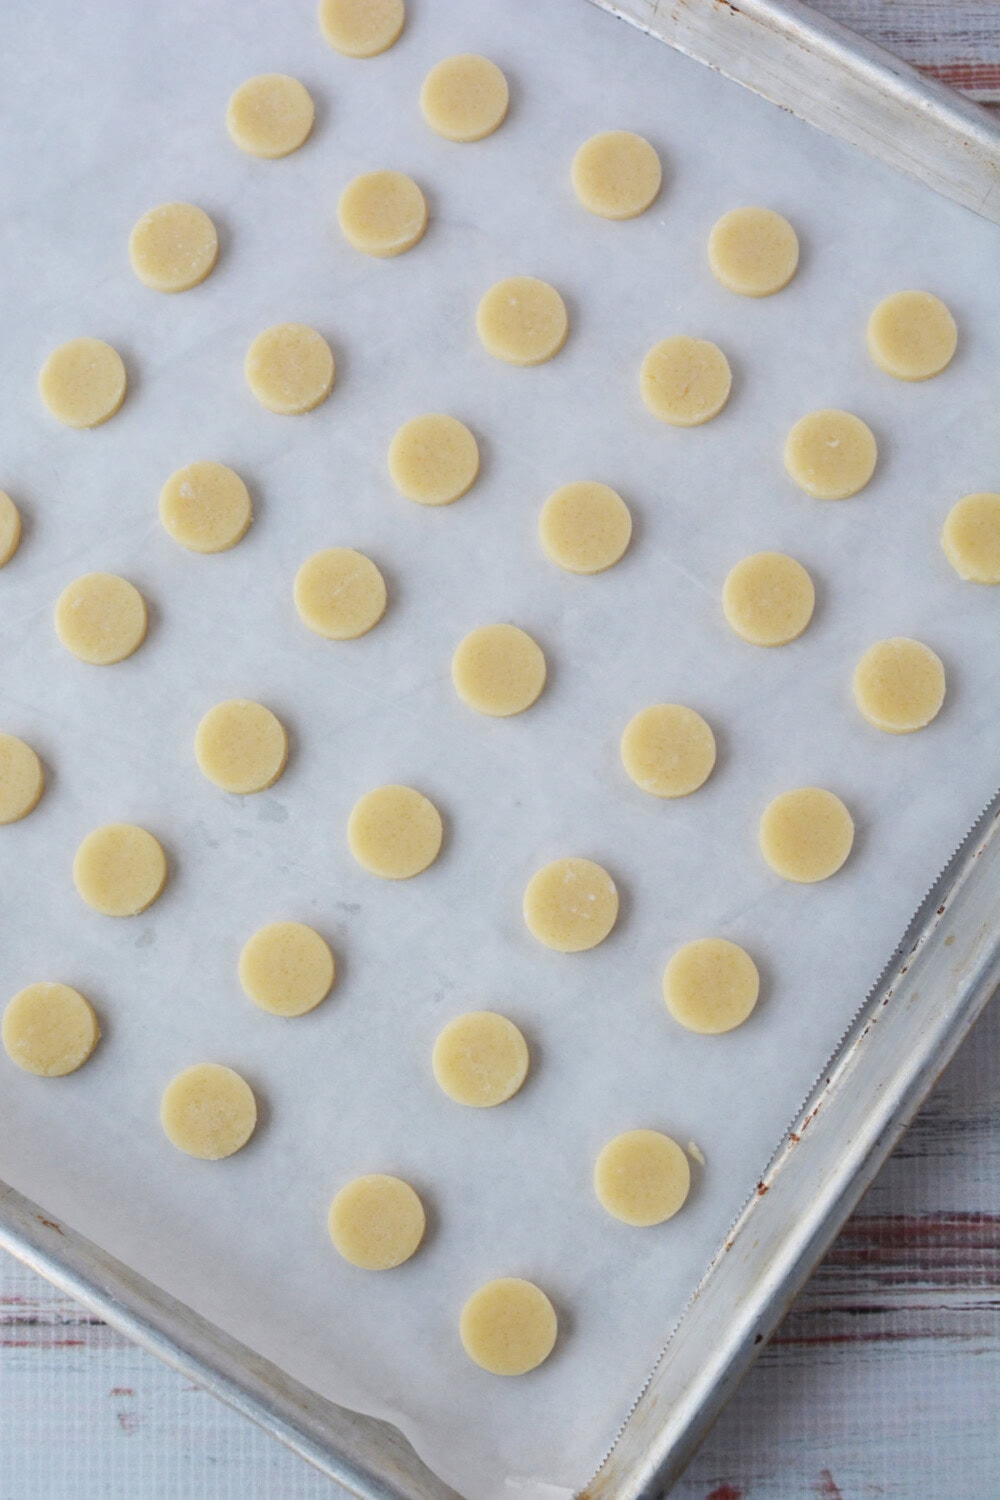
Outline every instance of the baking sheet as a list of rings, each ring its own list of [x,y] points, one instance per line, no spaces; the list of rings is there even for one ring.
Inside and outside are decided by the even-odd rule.
[[[995,594],[958,583],[936,545],[941,519],[961,493],[997,486],[998,232],[576,0],[425,0],[394,51],[369,65],[338,58],[317,37],[311,6],[207,7],[185,0],[158,14],[107,0],[86,14],[14,0],[0,20],[11,68],[0,105],[3,139],[18,139],[3,218],[2,479],[25,513],[25,542],[0,579],[0,728],[25,736],[46,759],[50,790],[32,818],[0,831],[1,994],[45,976],[78,985],[99,1008],[105,1040],[85,1070],[60,1082],[0,1076],[0,1175],[328,1397],[397,1422],[432,1466],[472,1500],[574,1490],[594,1471],[716,1245],[932,877],[996,784],[999,669]],[[706,1154],[685,1212],[658,1230],[636,1233],[602,1215],[589,1190],[592,1158],[609,1135],[638,1124],[662,1128]],[[558,1304],[562,1335],[554,1358],[531,1378],[503,1383],[470,1367],[455,1335],[459,1306],[479,1282],[502,1273],[535,1278]],[[325,1206],[344,1179],[371,1169],[398,1172],[420,1188],[432,1216],[425,1250],[393,1275],[370,1277],[339,1262],[325,1235]],[[445,1019],[480,1004],[504,1010],[529,1036],[535,1069],[522,1094],[498,1111],[459,1113],[430,1082],[428,1050]],[[185,1160],[163,1140],[155,1117],[161,1087],[179,1068],[210,1057],[243,1071],[262,1100],[262,1126],[248,1150],[218,1166]],[[672,1025],[660,1002],[660,971],[675,946],[710,932],[745,943],[760,963],[765,993],[752,1021],[726,1038],[697,1038]],[[854,856],[836,880],[815,888],[784,886],[761,865],[754,838],[757,813],[775,792],[812,781],[843,795],[859,822]],[[416,882],[384,886],[352,865],[342,830],[356,796],[391,779],[418,785],[440,805],[449,825],[444,857]],[[245,936],[280,916],[314,922],[334,943],[341,972],[334,995],[312,1016],[284,1024],[249,1006],[234,973]],[[522,928],[520,891],[540,863],[567,852],[605,862],[623,891],[622,921],[605,946],[571,958],[542,951]],[[656,804],[631,787],[617,761],[620,728],[642,704],[689,702],[717,729],[720,765],[705,789],[680,804]],[[939,721],[898,741],[867,728],[850,703],[850,669],[869,642],[894,633],[925,638],[947,662],[950,696]],[[227,799],[199,777],[190,743],[204,709],[234,694],[261,698],[290,726],[293,757],[279,785],[255,799]],[[173,877],[151,912],[119,924],[83,908],[68,876],[74,847],[90,828],[119,817],[144,823],[169,849]],[[767,546],[793,552],[817,579],[818,615],[803,640],[774,653],[746,647],[723,624],[717,595],[733,561]],[[468,628],[513,619],[542,641],[552,670],[545,696],[521,720],[478,720],[454,699],[447,661]],[[545,562],[534,539],[538,507],[557,484],[587,476],[616,485],[636,517],[633,549],[607,576],[573,579]],[[133,659],[105,672],[80,665],[55,643],[50,609],[66,581],[95,567],[129,575],[152,604],[151,638]],[[391,609],[370,637],[341,647],[310,636],[294,617],[290,579],[309,551],[337,543],[370,552],[388,577]],[[789,214],[804,243],[801,273],[780,297],[755,304],[725,294],[704,268],[704,236],[721,211],[757,200]],[[484,474],[468,498],[440,512],[407,505],[388,484],[383,452],[400,421],[437,408],[466,419],[482,441]],[[875,428],[881,466],[864,495],[839,505],[808,501],[783,476],[779,443],[796,417],[820,405],[848,405]],[[207,456],[233,464],[251,484],[257,520],[233,553],[204,559],[177,550],[155,521],[159,485],[176,466]],[[654,340],[682,330],[718,340],[734,365],[734,397],[720,419],[692,433],[660,427],[637,401],[637,365]],[[904,387],[875,371],[862,348],[864,319],[881,294],[911,284],[943,295],[963,330],[959,357],[940,380]],[[311,322],[331,338],[340,370],[333,398],[309,418],[281,419],[259,410],[242,383],[241,358],[256,331],[285,318]],[[490,362],[474,338],[474,304],[494,279],[521,271],[553,280],[570,305],[571,341],[552,364],[525,372]],[[666,188],[652,212],[625,226],[591,219],[572,200],[567,165],[581,138],[616,125],[642,131],[662,150]],[[125,242],[135,217],[174,196],[203,204],[222,231],[220,267],[199,291],[159,298],[130,277]],[[356,172],[387,164],[411,172],[427,191],[433,222],[423,245],[394,263],[357,257],[336,234],[335,198]],[[122,413],[92,434],[58,429],[38,405],[34,375],[52,346],[80,332],[105,337],[124,353],[132,385]],[[494,139],[466,149],[437,140],[420,123],[415,96],[428,66],[459,49],[487,52],[512,79],[512,116]],[[296,73],[317,97],[317,130],[304,150],[278,164],[242,158],[221,127],[226,97],[246,75],[267,69]]]

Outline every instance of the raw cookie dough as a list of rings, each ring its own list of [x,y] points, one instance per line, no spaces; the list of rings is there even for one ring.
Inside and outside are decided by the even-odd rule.
[[[230,1156],[241,1149],[253,1134],[257,1121],[257,1105],[251,1088],[237,1072],[218,1064],[204,1063],[188,1068],[172,1079],[162,1095],[160,1114],[162,1127],[173,1145],[190,1156],[206,1160],[218,1160]]]
[[[200,461],[188,465],[172,474],[163,487],[159,500],[160,521],[174,540],[189,550],[204,554],[218,553],[229,549],[243,538],[252,521],[252,506],[247,488],[240,476],[225,465],[212,461]]]
[[[854,836],[854,821],[842,801],[828,790],[816,787],[804,787],[779,795],[765,809],[759,824],[759,846],[764,859],[775,873],[792,882],[813,883],[829,878],[840,869],[850,853]]]
[[[602,1207],[613,1217],[634,1227],[648,1227],[662,1223],[674,1216],[686,1201],[690,1187],[690,1167],[685,1152],[673,1139],[655,1130],[637,1129],[618,1135],[603,1147],[596,1160],[593,1179],[596,1195]]]
[[[703,938],[688,943],[676,952],[666,966],[663,977],[663,995],[667,1008],[674,1019],[689,1030],[702,1034],[723,1034],[741,1025],[753,1011],[758,999],[760,983],[758,970],[749,954],[739,945],[722,938]]]
[[[241,794],[257,793],[272,786],[282,774],[287,760],[288,744],[285,728],[270,710],[255,701],[239,699],[221,702],[206,713],[197,727],[194,749],[198,765],[205,777],[226,792]]]
[[[716,758],[716,742],[711,728],[696,711],[678,704],[658,704],[643,709],[632,718],[624,731],[621,742],[621,756],[626,772],[639,789],[659,798],[677,798],[689,795],[702,786],[713,770]]]
[[[372,1174],[353,1179],[338,1192],[329,1209],[328,1226],[331,1239],[339,1254],[351,1264],[362,1269],[381,1271],[395,1268],[411,1258],[419,1247],[424,1235],[426,1224],[425,1212],[419,1196],[407,1182],[392,1175]]]
[[[332,640],[346,640],[358,638],[373,628],[383,616],[387,601],[386,587],[381,572],[368,557],[350,548],[330,548],[312,555],[300,567],[295,577],[293,589],[295,606],[304,624],[315,633]]]
[[[720,283],[737,294],[750,297],[765,297],[780,291],[790,282],[798,266],[799,246],[795,230],[784,217],[769,209],[760,207],[743,207],[729,211],[716,222],[708,239],[708,258],[711,271]]]
[[[203,210],[191,204],[177,202],[159,206],[147,212],[134,226],[129,239],[129,256],[134,273],[147,287],[165,293],[178,293],[191,289],[205,280],[215,266],[218,250],[218,236],[213,222]]]
[[[441,60],[426,76],[420,93],[420,106],[426,122],[438,135],[455,142],[476,142],[492,134],[505,120],[509,102],[509,88],[502,70],[487,58],[474,54],[462,54]]]
[[[39,390],[44,403],[52,415],[66,425],[79,429],[96,427],[106,421],[120,409],[126,393],[126,371],[120,355],[108,344],[95,338],[81,336],[60,346],[49,355],[39,374]]]
[[[920,291],[901,291],[884,298],[872,312],[867,327],[867,345],[872,358],[882,370],[898,379],[909,381],[921,381],[939,374],[952,361],[957,345],[957,328],[951,313],[942,301],[931,293]]]
[[[529,276],[516,276],[495,284],[484,296],[478,305],[476,321],[478,335],[487,352],[504,362],[523,367],[534,366],[546,362],[562,349],[568,335],[568,317],[564,302],[557,290],[546,282]]]
[[[433,1048],[432,1065],[437,1084],[454,1102],[473,1107],[492,1107],[509,1100],[522,1086],[528,1071],[529,1057],[527,1045],[521,1031],[506,1017],[490,1011],[475,1011],[456,1017],[440,1033]]]
[[[297,1017],[314,1009],[329,993],[335,978],[335,961],[328,944],[313,928],[298,922],[284,921],[270,924],[258,930],[246,943],[240,956],[238,968],[240,982],[247,996],[263,1010],[284,1017]]]
[[[388,451],[388,467],[393,484],[405,498],[427,506],[447,505],[464,495],[471,487],[478,475],[480,459],[478,445],[472,432],[456,418],[442,414],[427,414],[408,420],[395,434]]]
[[[722,604],[726,620],[735,633],[751,644],[768,647],[786,644],[798,638],[806,629],[812,617],[815,601],[815,589],[808,571],[790,556],[777,552],[761,552],[745,558],[730,570],[723,587]]]
[[[595,574],[611,567],[622,557],[629,544],[632,528],[631,516],[626,504],[612,488],[599,482],[577,481],[560,487],[546,501],[539,516],[539,534],[542,547],[549,559],[567,571],[578,574]]]
[[[7,493],[0,490],[0,567],[6,566],[17,550],[21,537],[21,517],[16,505]]]
[[[580,952],[596,947],[609,935],[617,919],[620,900],[614,882],[604,867],[586,858],[570,857],[554,861],[540,869],[530,880],[524,892],[523,912],[526,925],[534,937],[546,946],[560,952]]]
[[[986,584],[1000,584],[1000,493],[980,492],[964,496],[951,510],[945,522],[941,538],[942,547],[949,562],[959,577],[965,580]]]
[[[857,707],[866,720],[876,728],[894,734],[906,734],[925,727],[937,716],[943,704],[946,687],[944,666],[935,652],[921,642],[908,638],[896,637],[876,643],[867,650],[854,670],[852,687]]]
[[[12,1061],[26,1072],[45,1077],[59,1077],[74,1072],[90,1057],[100,1037],[99,1023],[91,1005],[78,991],[62,983],[41,982],[29,985],[10,1000],[4,1012],[0,1032],[5,1050]]]
[[[313,329],[303,324],[289,323],[270,327],[256,337],[248,350],[245,361],[245,375],[251,391],[264,408],[281,415],[302,414],[311,411],[325,401],[334,386],[335,364],[332,352],[325,339]]]
[[[342,54],[355,58],[370,58],[383,52],[395,43],[403,29],[405,17],[403,0],[320,0],[318,15],[320,27],[327,42]]]
[[[870,482],[876,465],[877,449],[874,435],[862,420],[850,413],[835,409],[823,409],[804,416],[794,425],[785,441],[783,453],[784,463],[789,476],[807,493],[816,498],[831,500],[846,499],[858,493]]]
[[[116,575],[97,572],[79,577],[66,587],[57,601],[55,612],[55,627],[60,642],[77,658],[90,664],[105,665],[118,663],[132,655],[145,639],[148,621],[147,609],[142,594],[130,582]]]
[[[712,342],[678,334],[661,341],[647,353],[640,370],[640,391],[644,404],[655,417],[668,424],[685,428],[704,424],[721,412],[729,398],[732,380],[730,367],[724,353]]]
[[[338,205],[338,222],[345,237],[355,249],[377,258],[391,258],[408,251],[422,239],[428,222],[427,204],[422,191],[413,179],[400,171],[382,170],[367,173],[355,178],[342,192]]]
[[[522,713],[538,700],[546,681],[546,662],[543,652],[530,635],[514,625],[497,624],[478,627],[461,641],[454,654],[451,667],[453,683],[460,698],[471,708],[484,715],[506,717]]]
[[[348,822],[347,834],[350,851],[359,864],[370,873],[392,880],[408,879],[427,869],[439,856],[443,835],[443,826],[439,812],[427,798],[412,788],[391,784],[377,788],[366,794],[355,804]]]
[[[73,879],[78,893],[87,904],[100,913],[114,917],[134,916],[147,909],[161,894],[167,878],[167,862],[163,849],[155,837],[143,828],[131,824],[115,823],[96,828],[80,844],[73,862]]]
[[[612,220],[627,220],[639,216],[649,208],[659,193],[662,179],[661,165],[657,152],[646,139],[629,131],[615,130],[595,135],[583,143],[574,155],[571,168],[572,187],[579,202],[593,214]]]
[[[240,149],[258,158],[269,159],[283,158],[303,145],[312,130],[314,118],[314,105],[309,93],[298,79],[282,74],[264,74],[250,78],[235,91],[229,101],[226,118],[227,130],[232,140]]]
[[[30,746],[15,736],[0,733],[0,825],[11,824],[27,816],[37,805],[44,789],[44,772],[38,756]]]
[[[460,1337],[466,1353],[475,1364],[491,1374],[507,1376],[522,1375],[538,1367],[551,1353],[557,1337],[557,1316],[549,1299],[534,1283],[518,1278],[502,1278],[482,1285],[466,1302],[460,1317]]]

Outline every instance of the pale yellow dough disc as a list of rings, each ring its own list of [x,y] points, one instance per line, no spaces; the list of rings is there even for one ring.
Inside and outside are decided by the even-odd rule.
[[[526,632],[510,624],[496,624],[476,628],[459,643],[452,660],[452,679],[458,695],[469,707],[482,714],[498,717],[507,717],[522,713],[538,699],[546,681],[546,662],[542,650]]]
[[[464,495],[476,480],[480,461],[478,445],[472,432],[456,418],[442,414],[427,414],[410,419],[396,433],[390,445],[388,459],[390,476],[397,490],[407,499],[428,506],[447,505]]]
[[[944,701],[946,687],[944,666],[935,652],[921,642],[907,638],[891,638],[874,644],[867,650],[855,669],[852,685],[855,701],[864,718],[876,728],[895,734],[911,733],[926,726],[938,715]]]
[[[161,1099],[160,1118],[163,1129],[173,1145],[190,1156],[206,1160],[219,1160],[232,1155],[247,1144],[257,1124],[257,1105],[251,1088],[237,1072],[218,1064],[204,1063],[185,1069],[169,1083]]]
[[[427,227],[428,214],[425,196],[412,178],[399,171],[383,170],[364,174],[356,178],[343,190],[338,205],[338,222],[345,237],[355,249],[378,258],[391,258],[406,252],[421,240]]]
[[[950,511],[942,530],[941,543],[950,565],[963,580],[985,584],[1000,584],[1000,493],[981,492],[964,496]]]
[[[233,547],[246,533],[252,521],[252,505],[245,482],[231,468],[213,461],[200,461],[188,465],[172,474],[163,487],[159,500],[160,521],[174,540],[189,550],[204,554],[218,553]]]
[[[0,490],[0,567],[6,566],[17,550],[20,542],[22,529],[20,513],[10,496]]]
[[[775,873],[794,883],[814,883],[830,877],[840,869],[850,853],[854,836],[854,821],[842,801],[828,790],[816,787],[804,787],[779,795],[765,809],[759,824],[759,842],[762,856]]]
[[[442,817],[431,801],[412,788],[399,785],[386,785],[365,794],[355,805],[349,818],[347,833],[350,851],[359,864],[369,872],[387,879],[408,879],[427,869],[436,859],[440,851],[443,835]]]
[[[791,280],[797,268],[799,256],[798,238],[793,227],[784,217],[769,209],[760,207],[744,207],[729,211],[716,222],[708,239],[708,258],[712,273],[728,289],[740,295],[751,297],[769,296],[783,289]]]
[[[609,568],[619,561],[629,545],[632,528],[631,516],[627,506],[618,494],[608,486],[598,482],[580,481],[562,486],[546,499],[539,516],[539,534],[542,547],[549,559],[567,571],[578,574],[595,574]]]
[[[373,1174],[353,1179],[338,1192],[329,1209],[328,1226],[331,1239],[339,1254],[351,1264],[362,1269],[380,1271],[392,1269],[409,1260],[419,1247],[426,1228],[425,1210],[416,1191],[404,1180],[391,1175]]]
[[[99,1023],[92,1007],[80,993],[65,984],[43,982],[30,985],[13,997],[5,1009],[0,1030],[4,1047],[11,1060],[26,1072],[45,1077],[59,1077],[74,1072],[90,1057],[100,1037]]]
[[[252,794],[267,789],[277,781],[285,767],[288,749],[287,733],[279,720],[268,708],[254,701],[238,699],[224,701],[208,711],[199,723],[195,738],[195,755],[199,768],[206,777],[224,791],[239,794]]]
[[[284,157],[302,146],[312,130],[314,119],[314,105],[309,92],[297,79],[283,74],[265,74],[250,78],[235,91],[229,101],[226,118],[227,130],[232,140],[240,149],[258,158],[275,159]]]
[[[610,220],[627,220],[639,216],[649,208],[659,193],[662,179],[662,170],[657,152],[646,139],[630,131],[616,130],[594,135],[578,148],[571,165],[571,181],[576,197],[584,207],[594,214]]]
[[[673,426],[692,427],[706,423],[720,413],[729,399],[732,380],[730,367],[724,353],[712,342],[678,334],[662,341],[648,352],[640,369],[640,392],[647,409],[660,420]]]
[[[124,364],[116,350],[97,338],[81,337],[60,346],[49,355],[39,374],[39,390],[44,403],[52,415],[64,424],[77,429],[92,428],[104,423],[119,410],[125,397],[127,381]]]
[[[392,46],[401,34],[405,19],[404,0],[320,0],[318,15],[320,27],[327,42],[342,54],[355,58],[369,58],[382,53]]]
[[[475,1011],[456,1017],[440,1033],[433,1049],[432,1064],[436,1082],[454,1102],[472,1107],[493,1107],[510,1099],[522,1086],[528,1071],[529,1057],[527,1045],[521,1031],[504,1016],[488,1011]]]
[[[79,659],[90,664],[102,665],[115,664],[132,655],[145,639],[148,621],[147,609],[142,594],[130,582],[116,575],[98,572],[81,576],[66,587],[56,603],[55,628],[61,644]]]
[[[380,621],[386,609],[387,593],[382,574],[373,562],[363,554],[348,548],[331,548],[312,555],[302,564],[295,577],[293,591],[296,608],[300,617],[309,629],[329,640],[354,640],[369,631]]]
[[[674,704],[658,704],[643,709],[631,719],[622,736],[621,755],[626,772],[641,790],[659,798],[675,798],[687,796],[701,787],[712,773],[716,758],[716,742],[710,726],[697,712],[685,706]]]
[[[877,448],[874,436],[866,424],[853,414],[838,409],[823,409],[804,416],[793,426],[785,442],[783,454],[786,469],[790,477],[808,494],[818,499],[835,500],[848,498],[860,492],[869,482],[874,472],[877,458]]]
[[[606,870],[597,863],[581,857],[569,857],[554,861],[540,869],[530,880],[524,892],[523,913],[527,927],[535,938],[549,948],[562,952],[581,952],[597,947],[609,934],[617,921],[620,900],[614,882]]]
[[[509,101],[509,88],[503,71],[487,58],[474,54],[461,54],[442,60],[426,76],[420,95],[420,106],[426,122],[437,134],[451,141],[467,143],[482,140],[498,129],[506,117]]]
[[[674,1216],[686,1201],[690,1188],[690,1166],[685,1152],[673,1139],[655,1130],[639,1129],[620,1134],[605,1145],[598,1155],[594,1170],[594,1188],[601,1206],[613,1217],[631,1226],[648,1227],[662,1223]]]
[[[43,767],[35,751],[19,738],[0,732],[0,825],[11,824],[27,816],[37,805],[43,792],[45,783]]]
[[[792,557],[776,552],[761,552],[745,558],[731,569],[724,583],[722,602],[726,620],[735,633],[751,644],[768,647],[786,644],[796,639],[805,631],[812,617],[815,601],[815,589],[808,571]]]
[[[161,894],[167,879],[167,860],[158,839],[144,829],[133,824],[117,823],[96,828],[79,845],[73,864],[73,879],[79,895],[94,910],[111,917],[130,917],[145,911]]]
[[[488,1373],[504,1376],[518,1376],[535,1369],[547,1359],[555,1345],[558,1329],[557,1316],[549,1298],[534,1283],[518,1278],[501,1278],[482,1285],[466,1302],[460,1317],[460,1337],[466,1353],[473,1362]]]
[[[324,402],[332,390],[335,378],[335,364],[332,351],[324,338],[308,325],[289,323],[270,327],[255,338],[246,355],[245,375],[251,391],[262,406],[279,415],[291,415],[309,412]]]
[[[313,928],[298,922],[284,921],[270,924],[260,929],[248,940],[241,953],[238,969],[240,982],[247,996],[263,1010],[284,1017],[297,1017],[314,1009],[329,993],[335,978],[335,961],[328,944]]]
[[[750,1016],[757,1002],[760,985],[758,970],[749,954],[739,945],[722,938],[704,938],[688,943],[677,951],[666,966],[663,977],[663,994],[666,1005],[672,1017],[687,1029],[702,1034],[722,1034],[739,1026]]]
[[[898,292],[883,299],[872,312],[867,327],[867,345],[872,358],[882,370],[898,379],[909,381],[921,381],[941,373],[952,360],[957,346],[957,329],[954,319],[945,304],[931,293],[910,290]]]
[[[516,276],[495,284],[484,296],[478,306],[476,319],[478,336],[488,353],[508,363],[522,367],[535,366],[547,361],[562,349],[568,335],[568,317],[564,302],[557,290],[546,282],[529,276]]]
[[[139,280],[152,289],[166,293],[178,293],[189,290],[204,281],[215,266],[218,250],[218,236],[212,220],[202,209],[187,203],[168,203],[148,211],[134,226],[129,241],[129,252],[132,269]]]

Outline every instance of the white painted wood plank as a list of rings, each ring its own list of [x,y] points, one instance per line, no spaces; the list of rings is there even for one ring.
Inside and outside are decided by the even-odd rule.
[[[1000,8],[996,0],[810,0],[813,6],[877,41],[899,56],[983,102],[1000,102]]]

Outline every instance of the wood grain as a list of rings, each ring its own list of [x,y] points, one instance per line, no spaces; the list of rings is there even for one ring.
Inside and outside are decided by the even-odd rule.
[[[847,24],[927,72],[983,102],[1000,103],[1000,8],[995,0],[814,0],[814,7]]]

